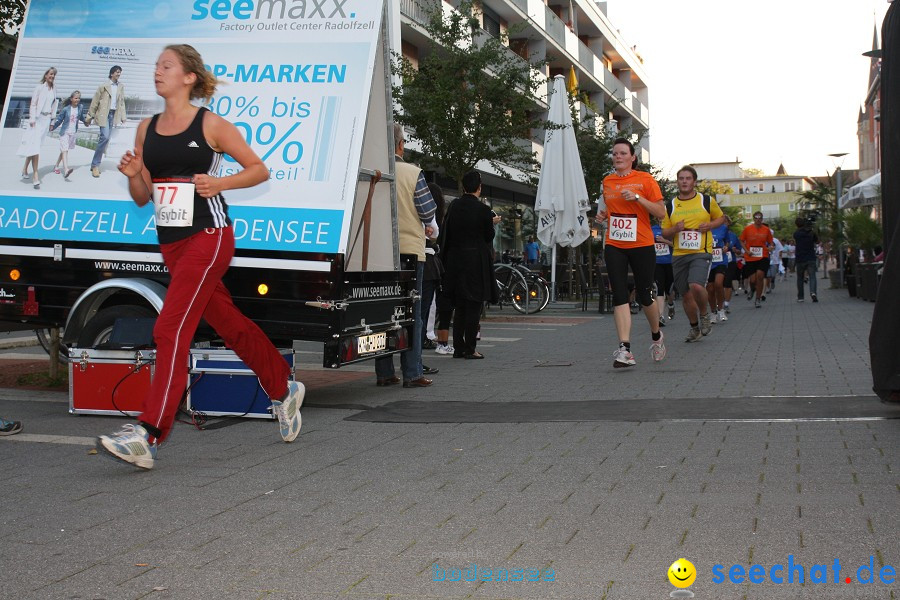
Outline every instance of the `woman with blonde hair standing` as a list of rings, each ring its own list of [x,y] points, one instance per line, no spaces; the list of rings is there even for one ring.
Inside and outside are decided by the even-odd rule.
[[[139,123],[134,150],[124,154],[117,168],[128,178],[129,193],[139,207],[153,202],[161,253],[171,278],[164,303],[152,333],[157,346],[156,369],[137,424],[127,424],[120,432],[98,438],[98,448],[118,459],[144,469],[153,468],[158,443],[167,438],[186,387],[189,346],[202,317],[214,328],[228,346],[258,376],[263,391],[270,397],[284,442],[294,441],[301,427],[300,407],[305,391],[303,384],[292,379],[290,366],[257,325],[238,311],[222,281],[234,254],[235,242],[223,191],[254,186],[268,180],[268,170],[232,123],[191,103],[192,99],[209,99],[215,92],[217,79],[205,69],[201,55],[190,45],[168,45],[158,58],[154,73],[155,92],[166,101],[163,112]],[[244,168],[237,173],[223,177],[214,176],[226,153]]]
[[[58,70],[54,67],[50,67],[43,75],[40,82],[32,94],[29,109],[28,123],[16,154],[25,158],[22,174],[22,180],[27,181],[29,177],[28,170],[29,162],[32,167],[31,177],[34,189],[40,189],[40,180],[38,170],[40,148],[44,138],[49,131],[50,122],[55,114],[58,103],[55,93],[54,81]]]

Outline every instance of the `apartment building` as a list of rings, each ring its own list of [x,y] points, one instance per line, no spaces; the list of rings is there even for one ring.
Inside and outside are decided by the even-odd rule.
[[[810,177],[799,175],[789,175],[784,166],[780,165],[775,175],[758,175],[750,174],[740,167],[740,161],[736,160],[732,162],[700,163],[692,163],[700,180],[714,180],[731,188],[734,192],[730,194],[718,194],[717,200],[721,206],[739,206],[743,214],[748,217],[758,210],[762,212],[765,218],[787,217],[795,213],[802,192],[812,189],[816,184]]]
[[[639,132],[648,130],[650,121],[647,77],[641,57],[620,35],[605,13],[607,3],[584,0],[481,0],[480,17],[482,30],[490,35],[509,34],[509,51],[527,64],[528,59],[549,61],[542,73],[549,79],[544,98],[552,85],[552,78],[558,74],[567,75],[574,67],[580,92],[588,94],[589,102],[578,107],[583,115],[593,114],[591,106],[603,112],[605,106],[615,105],[608,113],[602,113],[603,120],[621,131]],[[536,188],[499,177],[487,164],[477,166],[483,172],[484,196],[491,201],[495,211],[504,216],[505,228],[496,244],[498,250],[521,251],[523,239],[535,233],[534,204]],[[459,4],[458,0],[395,0],[395,20],[399,20],[400,50],[414,65],[429,46],[423,25],[430,10],[452,11]],[[531,131],[531,140],[521,140],[542,157],[543,131]],[[645,137],[636,147],[642,160],[649,161],[649,140]],[[457,193],[452,182],[444,182],[438,174],[428,174],[445,187],[451,197]],[[545,111],[549,108],[545,102],[536,109]]]

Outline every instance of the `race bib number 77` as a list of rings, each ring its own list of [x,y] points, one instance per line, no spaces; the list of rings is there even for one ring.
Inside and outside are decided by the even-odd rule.
[[[176,227],[187,227],[192,225],[194,208],[194,185],[189,178],[166,178],[153,180],[153,197],[156,222],[157,226]]]

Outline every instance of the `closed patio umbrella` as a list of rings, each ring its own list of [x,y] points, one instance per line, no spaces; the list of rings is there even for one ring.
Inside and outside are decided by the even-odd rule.
[[[557,75],[554,79],[550,102],[548,121],[558,126],[548,128],[545,137],[543,156],[535,206],[538,219],[538,237],[542,243],[552,248],[551,278],[551,298],[555,301],[556,273],[556,246],[576,247],[590,236],[590,227],[587,215],[590,206],[567,98],[565,77]]]

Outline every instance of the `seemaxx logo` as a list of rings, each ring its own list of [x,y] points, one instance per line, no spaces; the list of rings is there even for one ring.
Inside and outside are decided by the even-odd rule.
[[[353,19],[357,16],[355,12],[346,13],[345,6],[350,0],[194,0],[191,20],[213,19],[218,20],[235,19],[239,20],[262,19],[294,20],[319,18],[324,19],[345,18]]]

